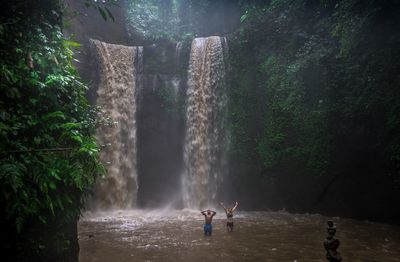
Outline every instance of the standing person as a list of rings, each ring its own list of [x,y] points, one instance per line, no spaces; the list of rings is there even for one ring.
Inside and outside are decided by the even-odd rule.
[[[204,232],[205,236],[209,235],[210,237],[212,234],[212,222],[213,216],[217,213],[214,211],[209,210],[211,209],[206,209],[208,210],[201,211],[201,215],[202,213],[205,217]]]
[[[224,208],[227,218],[227,228],[228,232],[232,232],[233,230],[233,225],[234,227],[233,220],[233,213],[237,207],[238,206],[238,202],[236,200],[235,206],[232,208],[228,208],[227,210],[226,206],[225,208],[222,202],[219,204]]]

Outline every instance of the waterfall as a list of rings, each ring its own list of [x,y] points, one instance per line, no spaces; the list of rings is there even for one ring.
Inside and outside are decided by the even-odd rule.
[[[103,115],[110,117],[114,124],[112,127],[101,127],[96,131],[96,135],[101,145],[108,145],[101,152],[100,156],[107,169],[108,175],[104,178],[99,178],[96,182],[94,190],[94,205],[100,209],[123,209],[135,207],[138,188],[136,158],[137,145],[136,124],[136,110],[137,94],[141,81],[143,47],[132,47],[105,43],[97,40],[90,40],[91,45],[95,52],[98,60],[100,81],[98,87],[96,104],[101,107]]]
[[[182,42],[180,41],[176,43],[175,50],[175,56],[176,68],[180,67],[179,66],[182,50]]]
[[[226,140],[224,128],[224,117],[227,97],[226,96],[226,64],[227,46],[225,37],[212,36],[205,38],[197,38],[193,40],[191,48],[188,76],[188,84],[186,96],[186,132],[184,144],[184,162],[185,168],[183,176],[183,195],[185,207],[194,208],[202,208],[211,203],[214,199],[219,185],[223,177],[224,161],[224,144]]]

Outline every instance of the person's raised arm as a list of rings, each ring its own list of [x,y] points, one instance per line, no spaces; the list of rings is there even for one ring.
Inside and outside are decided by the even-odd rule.
[[[201,210],[201,214],[206,215],[207,210],[203,210],[202,212]]]
[[[222,206],[226,213],[227,213],[227,209],[226,208],[221,201],[220,204]]]
[[[212,216],[216,215],[216,211],[212,211]]]
[[[235,206],[232,208],[232,212],[235,211],[236,207],[237,209],[238,203],[236,200]]]

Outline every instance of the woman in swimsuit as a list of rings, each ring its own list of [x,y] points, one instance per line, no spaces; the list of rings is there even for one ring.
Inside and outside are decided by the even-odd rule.
[[[225,208],[222,202],[220,204],[224,209],[227,216],[227,228],[228,232],[232,232],[233,230],[233,225],[234,227],[233,220],[233,213],[237,207],[238,206],[238,202],[236,200],[235,206],[232,208]]]

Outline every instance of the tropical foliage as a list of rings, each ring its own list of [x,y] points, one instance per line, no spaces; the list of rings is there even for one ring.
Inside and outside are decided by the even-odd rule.
[[[386,181],[393,186],[390,192],[398,192],[399,178],[399,138],[400,124],[398,120],[400,105],[399,74],[400,64],[397,60],[400,50],[398,46],[400,39],[399,29],[400,21],[398,15],[399,5],[397,1],[352,0],[330,1],[279,0],[275,1],[242,1],[241,26],[230,41],[233,70],[232,88],[230,95],[230,111],[232,138],[231,158],[241,166],[236,170],[237,184],[250,182],[264,192],[272,185],[277,189],[279,181],[292,190],[285,193],[301,192],[301,181],[314,177],[325,176],[328,181],[333,177],[358,176],[357,181]],[[297,188],[289,186],[291,182],[300,180]],[[260,186],[260,180],[264,182],[264,187]]]
[[[224,13],[225,9],[230,8],[237,5],[236,1],[222,0],[135,0],[127,2],[126,22],[129,33],[133,36],[139,35],[147,43],[151,43],[165,41],[190,41],[197,36],[207,36],[221,30],[224,26],[225,20],[230,20],[226,17],[221,17],[221,13]]]
[[[0,102],[0,189],[1,220],[3,226],[2,241],[6,242],[1,244],[14,256],[26,257],[32,254],[31,261],[39,259],[50,259],[53,255],[58,257],[68,250],[72,240],[65,228],[76,223],[82,207],[83,199],[98,174],[103,173],[103,168],[99,160],[99,147],[92,134],[97,123],[96,116],[98,111],[90,106],[85,96],[88,87],[80,79],[72,64],[73,58],[73,51],[79,44],[65,38],[61,30],[62,22],[61,4],[56,1],[43,0],[39,1],[23,1],[9,2],[5,11],[11,14],[1,16],[0,31],[1,58],[0,63],[1,76],[0,91],[2,95]]]

